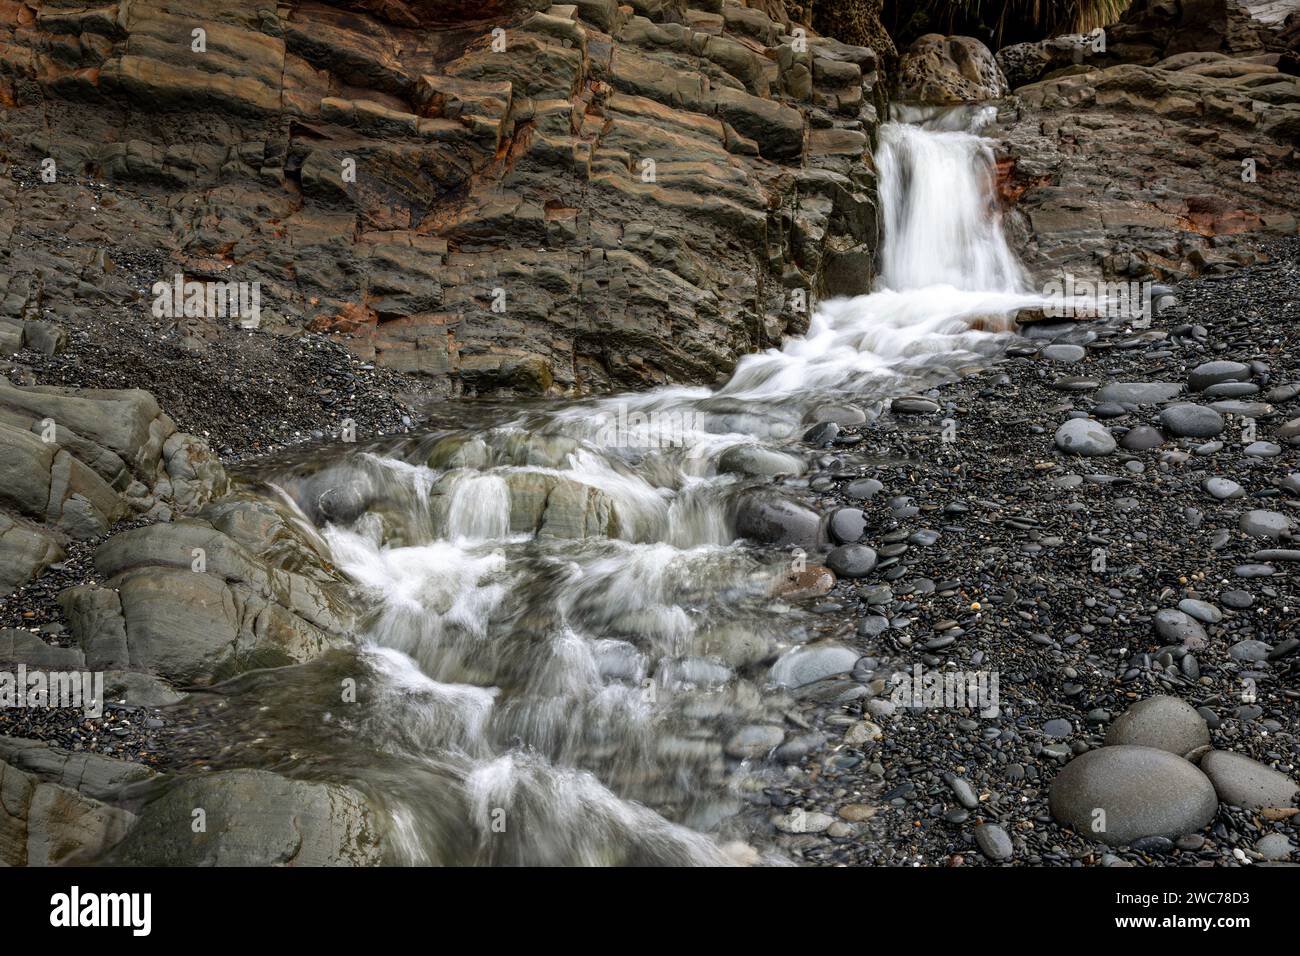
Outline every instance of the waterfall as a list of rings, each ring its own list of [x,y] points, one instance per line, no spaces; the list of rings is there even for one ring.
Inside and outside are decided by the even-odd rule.
[[[869,418],[891,397],[997,350],[1003,339],[984,331],[1039,300],[1027,294],[1019,265],[1004,238],[996,204],[992,145],[949,114],[882,126],[877,156],[884,243],[876,292],[820,303],[805,335],[740,361],[730,380],[717,390],[678,387],[526,410],[491,428],[467,429],[343,459],[326,473],[374,495],[365,515],[324,529],[337,561],[373,604],[366,629],[370,669],[384,705],[356,724],[355,745],[364,755],[331,756],[349,769],[366,764],[367,746],[384,754],[383,801],[402,862],[723,862],[725,840],[749,837],[728,827],[738,808],[734,775],[765,774],[762,761],[728,764],[722,742],[738,725],[785,723],[766,665],[808,639],[802,614],[773,599],[790,566],[789,553],[738,545],[732,523],[736,497],[773,484],[728,464],[743,456],[764,458],[774,474],[799,475],[808,451],[795,440],[827,403],[854,402]]]
[[[994,192],[995,160],[991,143],[969,131],[932,131],[912,124],[888,123],[881,128],[878,154],[879,190],[886,239],[882,252],[881,282],[885,288],[901,291],[943,285],[971,292],[1021,292],[1025,286],[1022,271],[1003,234]]]

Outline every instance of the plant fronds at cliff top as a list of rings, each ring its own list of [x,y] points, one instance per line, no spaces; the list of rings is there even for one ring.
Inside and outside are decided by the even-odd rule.
[[[1115,23],[1130,4],[1130,0],[921,0],[914,9],[927,21],[929,30],[952,33],[968,24],[981,24],[999,43],[1006,32],[1020,34],[1027,26],[1043,37],[1073,32],[1083,32]]]

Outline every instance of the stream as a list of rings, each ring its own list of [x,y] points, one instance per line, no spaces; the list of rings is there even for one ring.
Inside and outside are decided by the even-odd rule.
[[[720,388],[674,387],[587,400],[504,406],[442,407],[438,426],[369,445],[336,445],[311,462],[273,465],[257,473],[264,489],[290,506],[357,585],[365,606],[362,646],[305,665],[249,674],[223,685],[201,715],[221,749],[212,766],[251,766],[358,787],[385,813],[394,864],[715,864],[783,861],[747,807],[747,798],[787,771],[765,754],[738,757],[732,740],[763,742],[763,728],[783,725],[791,694],[819,653],[844,653],[835,619],[809,614],[781,598],[781,586],[805,555],[798,549],[756,545],[741,530],[781,523],[783,501],[799,501],[818,455],[801,437],[820,422],[869,423],[893,397],[916,392],[997,356],[1011,338],[1015,312],[1038,303],[1004,238],[995,198],[993,143],[978,133],[996,114],[987,108],[901,116],[881,127],[877,155],[883,238],[876,292],[819,303],[806,334],[742,361]],[[352,679],[359,689],[356,703],[340,703],[339,687]]]

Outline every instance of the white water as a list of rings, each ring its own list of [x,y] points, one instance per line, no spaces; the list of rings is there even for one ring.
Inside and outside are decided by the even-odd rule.
[[[828,401],[873,405],[904,389],[919,369],[965,365],[996,349],[1011,315],[1041,300],[1026,293],[1020,267],[1004,239],[995,201],[992,145],[974,133],[891,123],[882,127],[877,159],[884,226],[883,268],[877,292],[821,304],[804,336],[742,361],[721,389],[674,388],[568,405],[482,432],[442,438],[412,463],[395,457],[353,456],[348,475],[372,497],[367,515],[324,531],[337,562],[369,595],[377,608],[367,632],[392,695],[417,695],[435,714],[419,719],[394,709],[395,734],[415,748],[409,761],[438,780],[438,793],[414,787],[385,795],[400,856],[405,862],[723,862],[717,843],[648,809],[646,804],[706,828],[735,809],[729,786],[754,769],[727,767],[719,738],[738,723],[782,722],[782,698],[744,649],[756,644],[764,661],[806,639],[798,616],[770,597],[789,556],[733,546],[735,497],[755,481],[718,471],[719,456],[737,444],[782,447]],[[475,839],[453,853],[448,807],[462,807]],[[496,811],[504,812],[510,838],[493,839]],[[402,672],[402,659],[423,676]]]

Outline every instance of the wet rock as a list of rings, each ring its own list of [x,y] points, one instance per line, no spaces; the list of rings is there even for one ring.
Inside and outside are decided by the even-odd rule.
[[[1195,599],[1190,598],[1179,601],[1178,609],[1200,622],[1212,624],[1219,623],[1223,617],[1222,611],[1210,603]]]
[[[20,664],[32,669],[52,671],[80,670],[85,664],[84,656],[79,648],[66,648],[49,645],[36,634],[23,630],[6,628],[0,630],[0,666],[15,667]]]
[[[836,573],[826,567],[813,565],[800,571],[792,571],[784,577],[774,589],[773,595],[787,601],[796,602],[822,596],[830,592],[836,584]]]
[[[867,576],[877,564],[877,553],[871,548],[864,545],[850,544],[834,548],[826,558],[827,566],[840,577],[854,579]]]
[[[1154,617],[1154,626],[1157,635],[1167,643],[1179,643],[1190,648],[1203,647],[1206,640],[1205,630],[1196,620],[1183,611],[1172,609],[1161,609]]]
[[[1165,440],[1163,435],[1159,430],[1149,426],[1142,425],[1131,428],[1120,441],[1120,446],[1127,450],[1142,451],[1156,448],[1163,444]]]
[[[27,740],[0,739],[0,861],[0,865],[15,866],[87,865],[125,836],[135,820],[131,813],[106,803],[105,799],[114,788],[150,777],[153,773],[140,766],[92,755],[64,753]]]
[[[818,812],[808,812],[801,809],[796,809],[776,820],[775,825],[777,829],[785,833],[796,834],[821,833],[826,830],[835,822],[834,818],[826,814]]]
[[[819,548],[822,541],[821,520],[817,513],[788,499],[767,493],[751,493],[742,498],[737,509],[736,528],[739,535],[756,543],[784,547],[795,546],[810,550]]]
[[[1280,513],[1261,509],[1247,511],[1240,519],[1239,524],[1241,531],[1248,535],[1276,540],[1291,536],[1291,521],[1287,516]]]
[[[1218,805],[1214,788],[1203,772],[1181,757],[1152,747],[1123,745],[1102,747],[1074,758],[1052,780],[1048,799],[1053,817],[1079,834],[1112,845],[1126,845],[1144,837],[1159,836],[1171,838],[1198,831],[1213,819]]]
[[[1202,485],[1203,489],[1213,497],[1219,500],[1225,500],[1243,497],[1245,492],[1241,485],[1229,479],[1215,476],[1205,479]]]
[[[1236,642],[1229,649],[1229,656],[1235,660],[1251,663],[1257,663],[1267,660],[1272,649],[1270,645],[1262,641],[1248,639]]]
[[[932,400],[919,396],[902,396],[891,401],[891,411],[897,415],[917,415],[932,414],[938,411],[940,406]]]
[[[1083,360],[1087,354],[1085,349],[1081,346],[1066,344],[1055,344],[1044,347],[1041,354],[1044,358],[1061,363],[1073,363]]]
[[[851,747],[860,747],[866,744],[882,739],[883,732],[880,726],[869,721],[858,721],[850,726],[844,735],[843,740],[844,744]]]
[[[1141,383],[1117,383],[1106,384],[1096,393],[1096,399],[1099,403],[1114,402],[1123,405],[1136,405],[1161,404],[1179,395],[1183,389],[1181,385],[1174,383],[1157,382]]]
[[[733,447],[724,452],[719,460],[718,469],[719,473],[730,473],[757,476],[775,477],[782,475],[798,475],[804,470],[804,464],[801,458],[754,445],[744,445]]]
[[[855,651],[830,641],[792,649],[783,654],[772,668],[771,679],[777,685],[787,687],[800,687],[836,675],[850,672],[859,656]]]
[[[844,490],[846,496],[853,499],[870,500],[883,489],[883,484],[875,479],[865,478],[852,481]]]
[[[233,770],[182,779],[142,810],[137,824],[107,859],[112,865],[155,866],[364,866],[383,863],[380,821],[362,794],[345,786],[292,780],[262,770]],[[194,808],[204,809],[207,832],[195,833],[192,825]]]
[[[308,661],[351,640],[355,623],[347,585],[310,538],[295,530],[292,521],[245,523],[241,532],[248,544],[271,555],[269,540],[259,546],[253,527],[278,540],[272,563],[260,558],[248,547],[216,528],[213,521],[227,527],[240,502],[228,502],[207,513],[212,522],[197,518],[129,530],[111,538],[95,552],[95,565],[104,583],[80,585],[61,593],[59,601],[92,670],[140,670],[178,684],[209,683],[248,669]],[[245,504],[243,511],[261,517],[267,505]]]
[[[840,426],[831,420],[815,425],[806,431],[803,436],[804,442],[815,447],[822,447],[830,445],[838,436],[840,432]]]
[[[866,524],[866,516],[861,510],[853,508],[839,508],[832,513],[829,520],[829,531],[833,540],[841,544],[851,544],[859,541],[865,532]]]
[[[750,759],[763,757],[781,744],[785,735],[782,727],[770,725],[750,725],[740,729],[728,740],[724,749],[727,755],[737,759]]]
[[[1014,852],[1012,841],[1004,829],[998,824],[988,823],[974,827],[974,837],[982,853],[989,859],[995,862],[1004,862],[1013,858]]]

